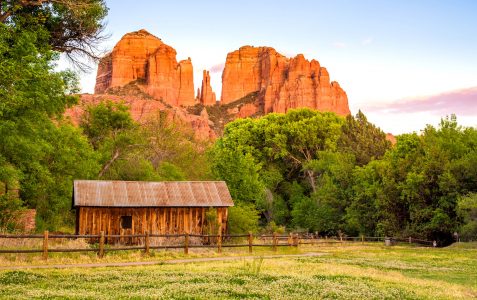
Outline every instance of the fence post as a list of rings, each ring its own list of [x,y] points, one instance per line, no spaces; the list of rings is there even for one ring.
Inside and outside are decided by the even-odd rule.
[[[48,259],[48,239],[49,233],[47,229],[45,232],[44,230],[43,247],[43,259],[46,260]]]
[[[105,238],[104,231],[102,231],[100,232],[99,247],[99,251],[98,256],[101,258],[103,258],[104,254],[104,244]]]
[[[413,243],[412,242],[412,237],[409,237],[409,244]]]
[[[274,251],[277,251],[278,243],[278,235],[275,231],[273,234],[273,239]]]
[[[249,232],[248,241],[249,253],[252,253],[253,240],[253,236],[252,232]]]
[[[293,234],[293,244],[296,248],[298,245],[299,241],[298,237],[298,233],[297,232],[294,236]]]
[[[149,255],[150,240],[149,239],[149,233],[146,229],[145,234],[145,254],[148,255]]]
[[[361,235],[361,241],[363,245],[364,243],[364,235]]]
[[[287,242],[289,243],[287,244],[291,246],[293,242],[293,236],[292,238],[293,235],[290,231]]]
[[[189,233],[187,233],[185,234],[184,245],[184,254],[188,254],[189,242]]]
[[[222,235],[220,231],[218,235],[217,245],[218,249],[217,248],[218,252],[218,253],[222,253]]]

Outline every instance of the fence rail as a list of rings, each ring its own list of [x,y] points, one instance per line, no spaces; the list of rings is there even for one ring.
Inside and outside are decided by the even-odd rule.
[[[188,254],[190,248],[216,248],[218,253],[222,253],[222,248],[227,248],[248,247],[249,254],[253,252],[253,247],[270,247],[275,251],[280,247],[297,247],[300,245],[309,245],[355,243],[374,242],[383,241],[390,245],[397,242],[422,245],[425,246],[436,246],[435,241],[427,241],[410,237],[406,238],[394,237],[364,237],[366,236],[352,237],[343,236],[335,237],[320,237],[310,234],[301,234],[291,233],[288,235],[271,234],[261,235],[246,234],[224,235],[173,234],[150,234],[146,231],[144,234],[128,235],[105,235],[103,231],[98,235],[81,235],[59,234],[50,234],[47,230],[42,234],[36,234],[14,235],[0,234],[0,239],[43,239],[42,249],[0,249],[0,253],[42,253],[43,258],[46,260],[49,252],[97,252],[99,257],[103,257],[105,252],[132,250],[143,250],[145,254],[149,254],[150,249],[183,249],[185,254]],[[53,248],[49,247],[49,240],[56,239],[77,239],[82,238],[97,241],[97,247],[87,248]],[[110,241],[115,239],[124,243],[125,239],[135,239],[136,243],[142,238],[141,245],[129,246],[120,245],[120,246],[105,247],[106,241]],[[155,245],[151,243],[151,238],[183,238],[183,243],[177,244]],[[194,244],[190,244],[190,238],[200,238],[208,243]],[[246,238],[246,242],[234,243],[229,242],[235,238]]]

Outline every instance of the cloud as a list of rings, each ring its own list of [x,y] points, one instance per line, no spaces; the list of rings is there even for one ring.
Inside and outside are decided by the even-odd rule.
[[[214,65],[211,67],[210,68],[210,72],[213,73],[219,73],[223,71],[225,65],[224,63],[221,63]]]
[[[334,47],[339,48],[343,48],[347,47],[347,44],[343,42],[334,42],[333,45]]]
[[[361,41],[361,45],[365,46],[370,44],[375,40],[371,37],[369,37]]]
[[[375,106],[367,107],[367,111],[374,112],[403,114],[425,112],[441,116],[453,114],[460,116],[468,116],[477,115],[477,87],[472,87],[472,88],[450,91],[445,93],[423,97],[404,99],[380,106]]]

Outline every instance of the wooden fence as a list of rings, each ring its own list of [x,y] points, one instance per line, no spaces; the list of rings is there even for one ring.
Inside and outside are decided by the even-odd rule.
[[[41,253],[44,259],[48,259],[48,253],[59,252],[97,252],[100,258],[104,256],[105,252],[131,250],[143,250],[147,256],[151,249],[183,249],[184,253],[188,254],[190,248],[216,248],[218,253],[222,253],[222,248],[232,248],[243,247],[248,248],[248,252],[252,253],[254,247],[269,247],[276,251],[278,247],[297,247],[300,245],[313,245],[374,242],[385,242],[388,246],[399,242],[402,243],[417,244],[423,246],[436,246],[435,242],[417,239],[411,237],[407,238],[385,237],[347,237],[343,236],[337,237],[319,237],[309,234],[301,235],[294,233],[287,235],[280,235],[276,233],[269,235],[253,235],[252,233],[235,235],[207,235],[185,234],[148,234],[150,233],[131,235],[106,235],[102,231],[100,235],[81,235],[59,234],[50,234],[47,230],[42,234],[16,235],[0,235],[0,239],[42,239],[42,249],[0,249],[0,253]],[[56,239],[78,239],[81,238],[89,240],[95,246],[88,248],[53,248],[49,247],[49,240]],[[150,242],[152,238],[163,238],[167,239],[174,238],[182,238],[181,243],[160,245],[156,245]],[[133,241],[136,245],[128,245],[110,246],[105,241],[115,241],[119,243],[129,242]],[[191,238],[198,238],[203,242],[199,244],[191,244]],[[240,238],[240,243],[233,243],[232,239]]]

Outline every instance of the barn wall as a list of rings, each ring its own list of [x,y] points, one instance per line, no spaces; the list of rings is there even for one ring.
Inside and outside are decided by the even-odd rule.
[[[79,207],[77,210],[77,233],[82,235],[86,234],[97,235],[102,231],[107,235],[115,235],[144,234],[146,230],[151,234],[181,234],[185,233],[194,234],[216,234],[218,230],[225,234],[227,219],[227,208],[210,208],[202,207],[180,208],[169,207],[165,208],[119,208],[97,207]],[[132,216],[132,229],[122,229],[120,224],[121,216]],[[216,210],[217,214],[216,222],[212,221],[207,216],[209,210]]]

